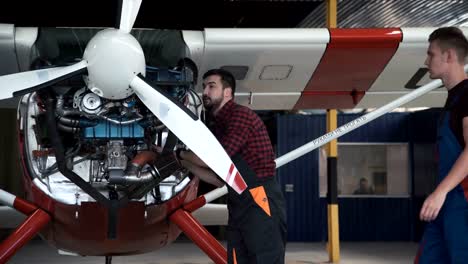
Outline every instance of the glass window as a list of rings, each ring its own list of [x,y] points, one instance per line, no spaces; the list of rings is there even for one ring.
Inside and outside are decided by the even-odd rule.
[[[349,195],[372,195],[405,196],[409,195],[409,172],[408,145],[405,143],[338,143],[338,194],[346,196]],[[319,166],[320,196],[326,196],[327,188],[326,152],[324,148],[320,148]]]

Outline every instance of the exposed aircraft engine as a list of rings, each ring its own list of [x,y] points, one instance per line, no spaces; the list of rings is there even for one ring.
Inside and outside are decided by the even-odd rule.
[[[101,196],[116,200],[124,197],[130,200],[145,200],[147,204],[164,202],[174,196],[186,186],[190,180],[187,170],[181,167],[174,157],[173,150],[180,142],[150,110],[133,94],[126,98],[115,100],[107,99],[92,92],[85,86],[86,79],[75,77],[67,81],[57,84],[53,88],[29,94],[23,97],[20,106],[22,129],[26,136],[24,145],[32,170],[31,174],[38,186],[56,199],[69,204],[76,204],[82,201],[99,200]],[[162,88],[174,99],[184,104],[196,115],[201,114],[201,100],[192,88],[195,80],[191,69],[179,67],[175,70],[147,68],[147,77],[157,85]]]

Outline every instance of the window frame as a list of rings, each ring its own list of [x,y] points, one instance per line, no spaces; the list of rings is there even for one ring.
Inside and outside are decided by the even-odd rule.
[[[411,157],[411,147],[409,142],[338,142],[338,153],[337,158],[339,162],[340,156],[339,146],[406,146],[407,158],[407,185],[408,187],[407,194],[338,194],[338,198],[407,198],[411,197],[412,188],[411,173],[412,162]],[[318,149],[319,152],[318,157],[318,172],[319,176],[318,191],[320,198],[326,198],[327,190],[324,191],[324,194],[321,193],[322,184],[327,189],[327,171],[325,167],[325,177],[323,177],[325,181],[323,184],[321,182],[321,172],[323,165],[321,161],[321,153],[326,149],[326,144]],[[324,165],[327,166],[326,159]],[[340,175],[337,175],[338,180]]]

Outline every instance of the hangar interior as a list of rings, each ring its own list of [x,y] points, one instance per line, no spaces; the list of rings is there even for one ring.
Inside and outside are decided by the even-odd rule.
[[[338,159],[337,176],[340,242],[419,242],[425,224],[417,218],[423,201],[434,188],[437,166],[435,155],[436,128],[442,106],[418,109],[403,106],[338,139]],[[168,3],[170,12],[164,12],[156,1],[144,1],[133,34],[141,39],[146,53],[151,54],[148,61],[152,64],[174,65],[183,54],[177,30],[202,30],[206,28],[326,28],[326,0],[296,1],[239,1],[207,1],[203,3],[184,3],[184,8],[177,7],[182,4],[176,1]],[[68,59],[59,56],[63,50],[69,49],[69,54],[80,49],[79,44],[85,44],[99,28],[113,26],[115,13],[103,15],[112,5],[96,4],[92,1],[84,1],[71,7],[61,2],[57,8],[70,11],[57,13],[38,3],[15,1],[13,7],[0,9],[0,23],[11,24],[21,27],[41,26],[41,34],[36,47],[42,54],[58,61]],[[288,242],[324,242],[328,241],[327,224],[327,162],[324,148],[320,148],[277,170],[278,178],[287,202]],[[442,26],[468,27],[468,6],[465,1],[439,1],[417,0],[413,1],[381,0],[364,1],[337,0],[337,28],[437,27]],[[267,126],[277,157],[327,133],[325,109],[307,109],[302,111],[261,110],[257,111]],[[18,99],[0,100],[0,119],[5,124],[0,132],[0,143],[3,147],[0,157],[0,187],[19,196],[23,194],[19,158],[16,122]],[[338,109],[338,126],[351,121],[375,109]],[[14,57],[13,62],[0,63],[0,74],[4,75],[21,70],[22,65]],[[63,30],[55,31],[55,27],[76,27],[75,40],[68,42]],[[225,228],[216,226],[207,229],[218,238],[224,239]],[[359,193],[360,179],[366,179],[370,189],[369,193]],[[26,16],[20,13],[26,3],[37,12]],[[200,184],[200,193],[211,190],[211,186]],[[12,229],[2,229],[2,234],[5,238]],[[160,43],[170,45],[171,49],[164,49]],[[148,33],[147,28],[162,29]],[[215,12],[209,12],[207,8],[214,8]],[[181,241],[187,240],[182,234]],[[222,197],[217,202],[226,201]]]

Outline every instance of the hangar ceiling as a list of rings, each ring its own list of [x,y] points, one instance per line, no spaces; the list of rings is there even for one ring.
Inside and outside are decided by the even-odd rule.
[[[464,0],[413,0],[409,1],[403,0],[338,0],[337,9],[338,28],[359,28],[406,27],[429,27],[452,26],[468,26],[468,1]],[[314,28],[319,27],[326,27],[325,21],[326,1],[320,1],[320,4],[304,19],[298,25],[298,27]]]

